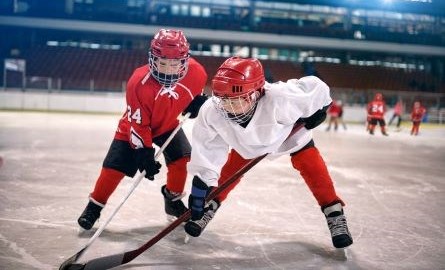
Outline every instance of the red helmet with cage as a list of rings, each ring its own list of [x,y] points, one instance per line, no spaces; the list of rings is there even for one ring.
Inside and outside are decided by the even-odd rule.
[[[179,30],[171,30],[161,29],[153,38],[150,45],[149,58],[149,65],[151,74],[161,85],[169,86],[175,83],[184,77],[187,73],[189,53],[189,44],[183,32]]]
[[[380,93],[376,93],[374,99],[374,100],[378,100],[379,101],[383,100],[383,95]]]
[[[231,57],[224,62],[218,69],[212,81],[212,85],[213,99],[217,109],[227,118],[239,123],[243,123],[249,119],[253,113],[258,99],[263,92],[263,88],[265,81],[264,71],[260,61],[254,58],[249,58]]]

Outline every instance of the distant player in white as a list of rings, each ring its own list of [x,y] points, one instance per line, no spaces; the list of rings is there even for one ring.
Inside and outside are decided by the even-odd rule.
[[[269,153],[268,157],[272,158],[280,155],[289,154],[294,169],[298,170],[316,199],[326,217],[334,246],[338,248],[343,248],[351,245],[353,241],[348,229],[343,210],[344,203],[336,193],[331,179],[324,162],[313,142],[311,130],[325,120],[327,109],[332,102],[327,85],[317,77],[311,76],[270,84],[265,81],[263,67],[257,59],[233,57],[226,60],[218,69],[212,81],[213,97],[204,103],[194,124],[192,135],[192,156],[187,170],[194,175],[192,191],[188,201],[193,216],[184,228],[189,235],[196,237],[200,235],[231,190],[239,183],[240,178],[208,204],[204,206],[205,198],[210,192],[211,188],[222,184],[247,163],[251,159]],[[296,123],[303,123],[305,126],[288,138]]]

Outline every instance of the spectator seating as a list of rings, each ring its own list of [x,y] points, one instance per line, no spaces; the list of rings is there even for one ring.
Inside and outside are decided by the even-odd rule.
[[[60,79],[60,89],[68,89],[122,91],[123,86],[135,68],[147,63],[147,50],[110,50],[67,47],[41,47],[31,49],[23,53],[21,57],[27,60],[26,76],[50,77],[55,81]],[[318,75],[332,87],[337,88],[370,89],[410,91],[445,92],[445,86],[438,79],[424,72],[414,71],[410,72],[402,70],[372,66],[362,66],[327,63],[314,63],[313,65]],[[298,78],[305,75],[300,63],[289,62],[274,60],[262,60],[263,65],[271,80],[276,81],[280,80],[284,81],[290,78]],[[206,69],[209,76],[208,85],[210,87],[210,79],[215,73],[218,66],[224,61],[226,57],[194,56]],[[57,84],[53,83],[53,88],[58,88]]]

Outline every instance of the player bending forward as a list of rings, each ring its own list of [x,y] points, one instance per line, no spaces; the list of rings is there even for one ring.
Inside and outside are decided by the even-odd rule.
[[[288,155],[294,168],[299,171],[316,199],[327,220],[334,246],[338,248],[345,248],[353,243],[343,211],[344,203],[336,193],[326,166],[314,143],[311,130],[326,119],[326,110],[332,101],[329,92],[329,87],[317,77],[311,76],[270,84],[265,81],[263,67],[257,59],[233,57],[226,60],[218,69],[212,81],[213,97],[205,102],[195,121],[192,133],[192,156],[187,170],[194,175],[191,195],[188,199],[193,218],[185,224],[185,230],[190,235],[196,237],[201,234],[231,190],[239,183],[240,178],[205,206],[205,198],[214,187],[222,184],[250,160],[267,153],[271,156]],[[296,122],[304,122],[306,126],[287,139]]]

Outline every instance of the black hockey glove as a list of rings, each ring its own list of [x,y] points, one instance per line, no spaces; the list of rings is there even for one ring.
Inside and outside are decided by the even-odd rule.
[[[155,161],[154,156],[155,151],[153,147],[149,147],[147,148],[143,148],[135,149],[135,158],[137,166],[140,172],[144,171],[144,169],[146,173],[145,177],[150,180],[154,180],[154,175],[155,175],[160,172],[161,164],[157,161]]]
[[[188,200],[189,208],[191,211],[191,220],[198,220],[202,218],[204,214],[205,202],[205,200],[211,189],[197,176],[194,176],[192,184],[192,190]]]
[[[317,111],[312,115],[309,117],[305,118],[301,118],[296,122],[298,123],[303,122],[305,126],[306,129],[312,129],[316,127],[325,121],[327,114],[326,112],[332,103],[328,105]]]
[[[196,118],[198,114],[201,107],[208,98],[206,95],[202,94],[195,97],[184,111],[182,114],[184,115],[189,112],[190,112],[191,115],[190,116],[191,119]]]

